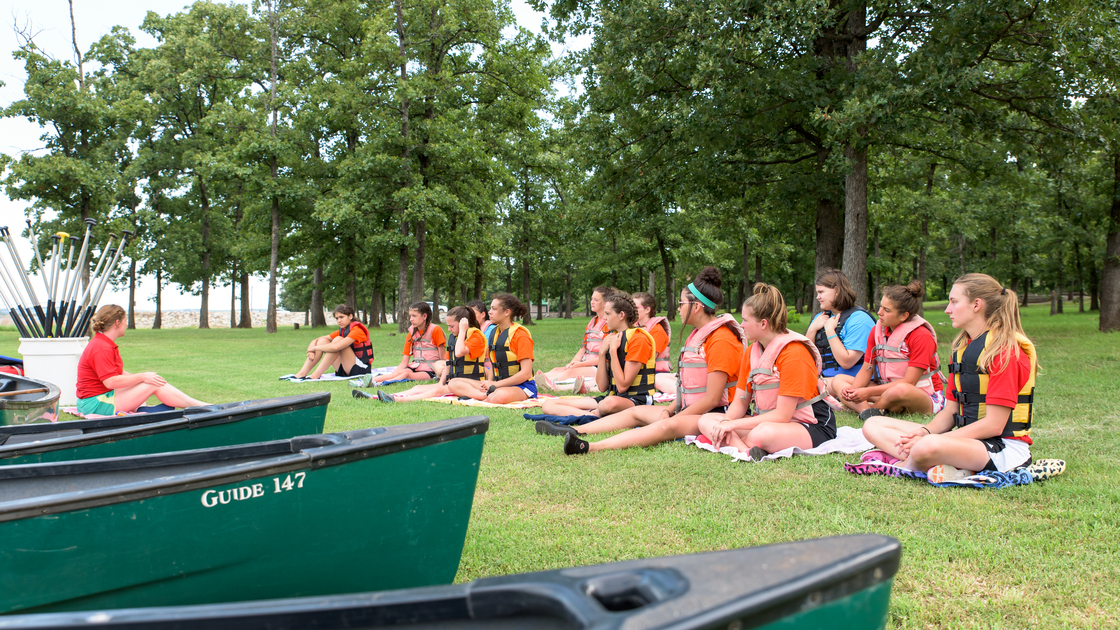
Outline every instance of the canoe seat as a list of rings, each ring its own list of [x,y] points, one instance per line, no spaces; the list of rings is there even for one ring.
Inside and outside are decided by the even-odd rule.
[[[9,445],[20,444],[73,436],[83,435],[83,431],[78,429],[64,430],[57,431],[36,433],[11,435],[3,445]]]

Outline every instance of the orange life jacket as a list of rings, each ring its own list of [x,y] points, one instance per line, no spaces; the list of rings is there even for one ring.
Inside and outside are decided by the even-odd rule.
[[[655,347],[656,358],[655,363],[655,372],[660,373],[666,373],[671,372],[670,353],[670,344],[667,342],[665,347],[661,352],[657,352]],[[645,330],[650,331],[657,325],[661,325],[665,332],[667,339],[671,339],[671,326],[666,317],[652,317],[642,326]]]
[[[442,360],[438,347],[433,341],[432,336],[437,326],[429,324],[422,335],[417,336],[415,327],[410,326],[408,331],[411,341],[411,362],[407,365],[412,370],[420,369],[434,373],[437,371],[436,363]]]
[[[677,372],[678,380],[677,394],[678,410],[682,410],[700,399],[706,393],[708,369],[703,344],[709,336],[722,326],[726,326],[743,342],[745,336],[739,323],[729,314],[724,314],[714,318],[704,326],[694,329],[682,347],[679,355]],[[736,381],[731,381],[726,384],[717,406],[724,406],[728,404],[727,388],[736,386]]]
[[[743,387],[743,395],[749,402],[752,395],[758,414],[766,413],[776,408],[779,395],[778,390],[781,376],[775,366],[776,360],[783,349],[791,343],[800,343],[808,348],[814,359],[818,376],[817,383],[818,395],[810,399],[799,399],[791,420],[805,424],[816,424],[817,420],[812,406],[815,402],[826,399],[827,393],[827,385],[819,376],[822,366],[822,358],[815,344],[805,336],[788,330],[787,333],[776,336],[763,351],[758,341],[750,346],[751,358],[751,373],[747,376],[752,386],[752,393],[748,394],[747,389]]]
[[[604,328],[605,322],[595,315],[588,323],[585,332],[584,344],[585,353],[583,359],[584,361],[593,360],[598,360],[599,353],[605,336]]]

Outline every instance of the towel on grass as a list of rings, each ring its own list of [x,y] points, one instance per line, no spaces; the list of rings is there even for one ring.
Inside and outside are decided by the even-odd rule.
[[[449,394],[444,396],[424,399],[424,401],[437,402],[448,404],[454,404],[467,406],[490,407],[496,407],[512,409],[528,409],[542,407],[544,399],[556,398],[555,396],[543,395],[539,394],[537,398],[503,404],[499,404],[490,402],[471,399],[461,400],[454,394]]]
[[[821,455],[833,453],[841,453],[852,454],[872,449],[873,445],[864,438],[861,430],[853,427],[839,427],[837,431],[837,437],[811,449],[803,449],[792,447],[769,454],[763,460],[774,460],[795,455]],[[713,453],[717,451],[705,435],[698,436],[685,436],[685,443],[690,444]],[[730,456],[733,460],[753,462],[748,453],[726,445],[717,452]]]
[[[844,464],[845,470],[854,474],[877,474],[891,477],[908,478],[927,481],[931,485],[942,488],[959,487],[982,489],[1000,489],[1013,486],[1032,484],[1060,474],[1066,469],[1064,460],[1044,459],[1033,463],[1029,466],[1005,472],[985,471],[958,480],[936,483],[928,479],[925,473],[905,469],[900,466],[877,461]]]
[[[278,380],[288,380],[289,382],[300,383],[322,381],[348,381],[361,378],[367,375],[356,375],[344,377],[336,375],[334,372],[325,373],[318,379],[303,378],[297,379],[293,373],[281,376]],[[389,374],[400,366],[388,366],[386,367],[371,368],[370,376]],[[381,383],[382,385],[402,382],[406,382],[407,378],[402,380],[392,381]]]

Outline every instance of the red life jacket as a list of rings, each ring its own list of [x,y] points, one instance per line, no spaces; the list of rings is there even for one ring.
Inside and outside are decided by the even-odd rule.
[[[678,383],[677,392],[678,410],[682,410],[700,399],[706,393],[708,369],[703,346],[706,339],[720,327],[727,326],[741,342],[746,338],[738,322],[729,314],[722,314],[704,326],[694,329],[681,349],[678,361]],[[737,381],[728,381],[716,406],[724,406],[728,405],[727,387],[736,387]]]
[[[655,372],[659,373],[663,372],[666,373],[671,372],[670,353],[670,345],[668,342],[665,347],[661,352],[657,352],[655,347],[656,358],[655,363]],[[650,332],[655,325],[661,325],[665,332],[667,339],[671,339],[671,326],[666,317],[652,317],[641,327]]]
[[[339,329],[339,336],[346,337],[350,331],[352,327],[356,327],[360,330],[365,333],[367,339],[363,342],[356,342],[351,343],[350,347],[357,359],[366,365],[372,367],[372,362],[374,358],[374,354],[371,343],[369,330],[361,322],[353,321],[348,326]]]
[[[750,346],[751,358],[751,371],[748,376],[753,392],[748,395],[747,388],[743,388],[743,397],[749,401],[752,396],[759,415],[776,409],[779,394],[778,389],[781,376],[775,366],[776,360],[783,349],[791,343],[800,343],[808,348],[814,359],[818,376],[817,383],[818,395],[810,399],[799,399],[791,420],[805,424],[816,424],[817,420],[812,406],[815,402],[826,399],[827,393],[827,385],[819,376],[822,366],[822,358],[815,344],[805,336],[788,330],[787,333],[776,336],[764,350],[757,341]]]
[[[901,351],[901,345],[909,334],[918,328],[923,327],[930,331],[936,344],[937,337],[934,329],[928,322],[918,315],[913,315],[910,319],[893,330],[888,338],[882,321],[877,322],[872,332],[874,339],[872,362],[877,368],[880,382],[887,383],[896,381],[905,377],[910,357]],[[935,392],[932,381],[932,375],[939,372],[939,359],[935,351],[933,358],[932,365],[919,379],[915,386],[932,396]]]
[[[411,361],[408,365],[409,369],[420,369],[434,373],[438,372],[436,363],[442,360],[440,353],[432,338],[432,334],[437,327],[429,323],[422,336],[417,337],[415,327],[410,326],[408,330],[411,340]]]
[[[597,360],[605,335],[604,327],[606,323],[597,316],[595,316],[588,322],[585,332],[584,344],[585,352],[583,360]]]

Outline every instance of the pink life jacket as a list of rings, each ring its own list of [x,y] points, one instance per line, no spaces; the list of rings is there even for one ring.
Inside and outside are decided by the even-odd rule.
[[[593,359],[597,361],[605,335],[603,328],[606,323],[596,315],[589,322],[585,331],[585,338],[584,343],[585,353],[583,359],[585,361]]]
[[[819,376],[822,368],[822,359],[819,351],[814,342],[803,335],[788,330],[787,333],[776,336],[764,350],[757,341],[750,346],[751,371],[748,376],[754,393],[749,396],[744,386],[743,395],[749,402],[752,395],[759,415],[776,409],[779,395],[778,390],[781,376],[775,366],[776,360],[783,349],[792,342],[799,342],[808,348],[814,359],[818,376],[817,383],[818,395],[810,399],[799,399],[791,420],[805,424],[816,424],[817,420],[812,405],[816,402],[827,398],[827,386]]]
[[[411,361],[408,365],[409,369],[420,369],[434,373],[439,373],[435,364],[443,359],[443,358],[432,338],[432,334],[437,327],[433,324],[429,324],[423,335],[417,338],[415,327],[409,326],[408,333],[411,339]]]
[[[677,391],[678,411],[682,410],[700,399],[706,393],[708,370],[703,345],[709,336],[722,326],[726,326],[743,342],[745,336],[738,322],[730,314],[726,313],[715,318],[707,324],[692,331],[681,350],[678,360]],[[737,386],[737,381],[729,381],[725,386],[717,406],[726,406],[729,401],[726,389]]]
[[[657,353],[655,361],[655,372],[660,373],[666,373],[671,372],[670,353],[670,345],[668,342],[665,347],[661,352]],[[671,339],[671,327],[668,321],[665,317],[652,317],[642,326],[645,330],[650,331],[657,325],[661,325],[665,331],[667,339]]]
[[[909,334],[920,327],[924,327],[930,331],[936,344],[937,337],[934,329],[928,322],[918,315],[913,315],[910,319],[893,330],[887,339],[885,332],[885,328],[881,320],[877,322],[872,332],[874,339],[872,362],[877,367],[879,380],[884,383],[892,382],[904,378],[910,357],[901,351],[901,345]],[[920,377],[915,385],[929,396],[935,393],[932,381],[932,375],[939,372],[940,363],[936,352],[932,361],[933,366]]]

